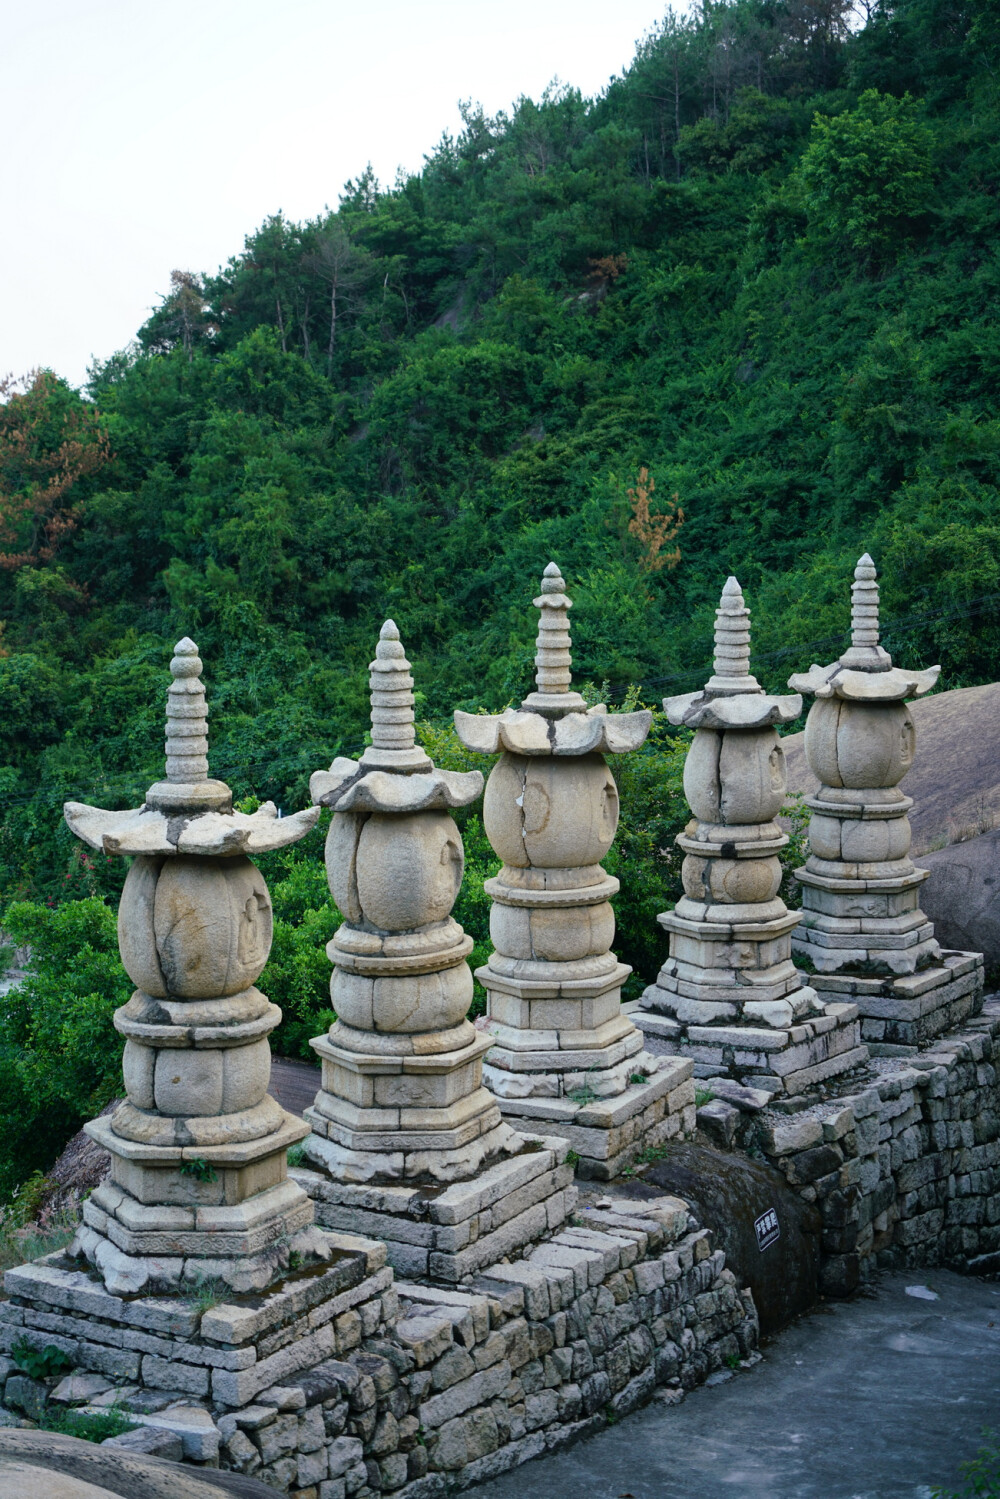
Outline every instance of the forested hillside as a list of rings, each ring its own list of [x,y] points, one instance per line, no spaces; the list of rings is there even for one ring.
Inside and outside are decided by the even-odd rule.
[[[162,709],[170,645],[185,632],[198,639],[209,685],[214,774],[287,808],[304,805],[309,771],[364,743],[367,666],[382,619],[394,616],[416,670],[421,716],[440,727],[455,706],[499,708],[529,686],[536,578],[554,556],[571,584],[577,674],[619,699],[633,683],[647,702],[702,681],[720,584],[735,571],[753,608],[756,668],[770,686],[842,647],[850,569],[864,547],[883,570],[887,644],[903,663],[942,661],[947,687],[1000,677],[1000,523],[996,495],[999,447],[1000,12],[990,0],[884,0],[861,25],[845,0],[707,0],[692,20],[667,16],[597,100],[562,87],[492,118],[467,106],[460,136],[443,138],[420,174],[382,188],[362,166],[334,211],[301,225],[274,214],[220,272],[174,271],[160,307],[128,348],[97,367],[83,396],[46,372],[6,388],[0,433],[0,898],[48,902],[114,896],[125,870],[83,854],[60,821],[65,797],[134,806],[162,765]],[[636,781],[621,857],[652,873],[621,918],[623,955],[649,971],[659,945],[651,920],[673,877],[658,849],[680,813],[675,744],[661,732]],[[313,848],[271,871],[280,923],[272,991],[308,1033],[328,969],[321,945],[333,919]],[[7,921],[44,946],[37,906]],[[474,819],[467,828],[472,866],[488,856]],[[473,930],[484,912],[474,879],[464,899]],[[86,952],[112,939],[95,914]]]

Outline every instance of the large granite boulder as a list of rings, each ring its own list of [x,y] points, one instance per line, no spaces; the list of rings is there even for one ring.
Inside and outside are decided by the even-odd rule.
[[[714,1246],[724,1250],[727,1267],[752,1290],[763,1336],[775,1332],[818,1301],[821,1230],[820,1213],[789,1186],[783,1174],[772,1165],[739,1152],[696,1141],[672,1144],[668,1156],[648,1168],[639,1179],[610,1185],[609,1194],[632,1198],[653,1197],[667,1192],[688,1202],[700,1224],[711,1230]]]
[[[1000,965],[1000,829],[994,829],[973,838],[920,856],[920,865],[932,873],[922,892],[922,908],[934,923],[938,941],[943,948],[983,952],[987,971]]]

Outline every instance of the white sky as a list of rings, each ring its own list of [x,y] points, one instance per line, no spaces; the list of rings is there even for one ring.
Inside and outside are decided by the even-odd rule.
[[[171,268],[212,271],[242,249],[244,236],[279,208],[294,220],[315,216],[370,159],[381,182],[392,183],[398,165],[416,170],[445,130],[458,131],[457,100],[471,97],[493,113],[522,93],[536,98],[554,76],[593,95],[630,61],[636,40],[663,17],[664,0],[318,0],[0,0],[0,91],[7,128],[0,164],[0,374],[46,366],[79,384],[93,355],[104,358],[128,342],[165,290]]]

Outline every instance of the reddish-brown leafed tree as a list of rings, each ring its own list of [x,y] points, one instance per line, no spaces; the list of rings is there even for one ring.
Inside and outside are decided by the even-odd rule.
[[[98,413],[49,371],[41,370],[20,378],[0,376],[0,567],[9,571],[50,561],[63,538],[76,526],[81,508],[72,491],[80,480],[100,469],[111,457],[109,440]]]

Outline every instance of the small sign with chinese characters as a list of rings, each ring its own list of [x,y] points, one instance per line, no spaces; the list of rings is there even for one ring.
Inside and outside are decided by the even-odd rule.
[[[780,1238],[780,1229],[777,1214],[774,1209],[770,1209],[755,1219],[754,1225],[759,1250],[763,1251]]]

